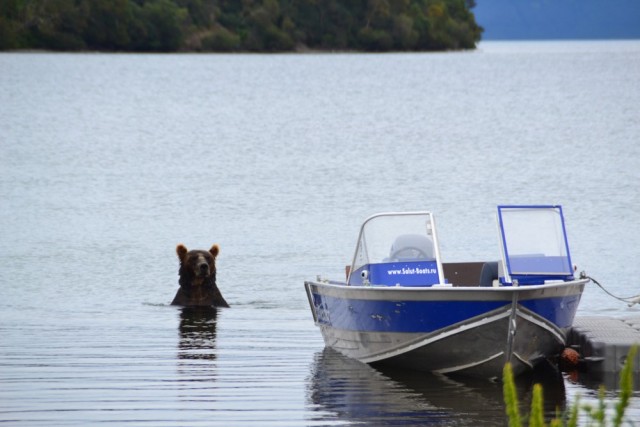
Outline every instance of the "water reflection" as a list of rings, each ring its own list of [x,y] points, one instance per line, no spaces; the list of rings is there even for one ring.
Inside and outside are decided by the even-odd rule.
[[[329,348],[315,355],[311,371],[309,397],[311,405],[317,413],[316,419],[336,419],[341,421],[390,426],[420,424],[456,426],[473,425],[505,425],[505,415],[501,384],[479,379],[461,378],[380,367],[375,368],[345,357]],[[556,407],[563,411],[565,404],[565,391],[562,376],[556,371],[548,368],[537,371],[532,375],[518,377],[516,385],[522,406],[521,410],[524,414],[529,412],[533,384],[537,382],[543,385],[545,397],[545,411],[549,418],[555,415]]]
[[[181,309],[179,330],[180,334],[178,349],[178,359],[193,359],[216,360],[216,339],[217,317],[217,309],[213,307],[185,307]]]
[[[597,392],[602,385],[606,391],[615,392],[621,389],[620,384],[621,376],[621,372],[600,371],[595,369],[591,371],[587,370],[577,370],[567,373],[567,380],[574,384],[580,385],[586,388]],[[636,372],[632,377],[632,385],[634,393],[634,396],[640,396],[640,373]]]

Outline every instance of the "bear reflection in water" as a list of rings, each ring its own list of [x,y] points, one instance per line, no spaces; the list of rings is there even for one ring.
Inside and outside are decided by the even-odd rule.
[[[216,278],[216,258],[219,252],[219,246],[215,244],[211,247],[209,251],[199,250],[188,250],[182,243],[175,248],[180,262],[179,275],[179,288],[171,305],[190,306],[199,306],[230,307],[217,287]]]
[[[216,357],[216,335],[217,309],[213,307],[183,307],[180,316],[180,323],[179,330],[180,334],[179,347],[179,359],[205,359],[214,360]]]

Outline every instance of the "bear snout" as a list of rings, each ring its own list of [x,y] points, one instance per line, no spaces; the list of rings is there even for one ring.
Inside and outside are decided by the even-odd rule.
[[[209,266],[207,262],[199,262],[197,266],[197,272],[198,276],[203,277],[205,277],[209,275]]]

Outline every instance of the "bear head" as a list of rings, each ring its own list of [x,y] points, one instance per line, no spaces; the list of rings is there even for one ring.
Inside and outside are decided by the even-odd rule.
[[[215,284],[216,276],[216,269],[215,260],[219,252],[219,246],[215,244],[208,251],[200,250],[193,250],[189,251],[183,244],[179,244],[176,248],[176,252],[180,261],[180,266],[179,273],[181,286],[199,286],[205,284]]]

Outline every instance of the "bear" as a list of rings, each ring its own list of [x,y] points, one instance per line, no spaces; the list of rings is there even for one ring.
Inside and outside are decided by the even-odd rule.
[[[171,305],[188,306],[199,306],[230,307],[217,287],[216,280],[216,267],[215,262],[216,258],[219,253],[219,246],[215,243],[208,251],[202,250],[189,250],[182,244],[178,244],[176,248],[176,252],[180,262],[179,275],[179,288]]]

